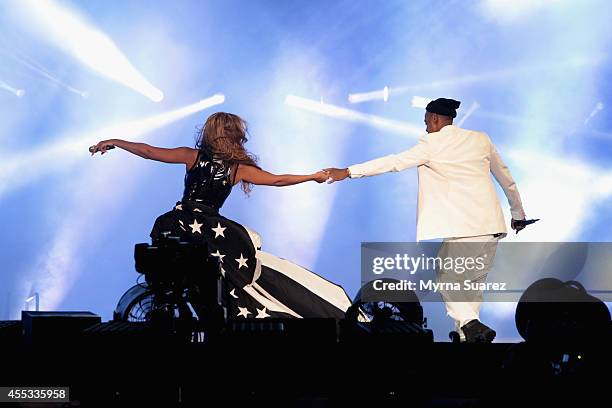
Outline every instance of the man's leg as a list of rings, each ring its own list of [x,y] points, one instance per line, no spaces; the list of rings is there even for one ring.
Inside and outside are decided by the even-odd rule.
[[[438,272],[437,277],[439,283],[458,285],[462,290],[441,290],[440,292],[445,303],[447,313],[455,322],[455,329],[459,333],[461,340],[465,341],[465,334],[461,328],[473,321],[479,321],[479,313],[483,298],[483,290],[464,290],[464,282],[468,280],[477,284],[486,282],[486,278],[494,259],[498,240],[502,237],[491,235],[468,237],[445,239],[437,256],[443,260],[452,259],[454,268],[443,267]],[[483,268],[470,271],[457,268],[457,261],[468,258],[478,259],[482,262]],[[467,327],[472,329],[475,323]]]

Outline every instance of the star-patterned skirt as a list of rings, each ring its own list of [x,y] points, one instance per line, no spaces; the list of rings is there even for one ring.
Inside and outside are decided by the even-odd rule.
[[[218,257],[221,263],[221,272],[225,280],[228,316],[235,319],[244,318],[262,318],[285,317],[305,318],[314,317],[332,317],[340,319],[351,303],[345,291],[339,286],[306,269],[288,261],[257,249],[247,231],[242,225],[222,216],[215,210],[197,202],[185,200],[177,203],[173,209],[157,218],[150,235],[154,240],[164,232],[169,232],[187,242],[206,242],[210,255]]]

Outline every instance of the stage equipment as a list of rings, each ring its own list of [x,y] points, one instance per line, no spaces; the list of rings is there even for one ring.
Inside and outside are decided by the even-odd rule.
[[[604,303],[596,297],[590,295],[580,283],[576,281],[563,282],[554,278],[546,278],[537,281],[530,285],[520,298],[515,314],[515,321],[518,332],[526,341],[547,344],[590,344],[601,341],[609,336],[610,328],[610,312]]]
[[[89,311],[78,311],[74,312],[66,311],[22,311],[22,320],[24,339],[26,344],[37,344],[52,345],[60,343],[64,344],[68,341],[74,340],[82,330],[93,325],[101,322],[101,317]]]
[[[224,287],[218,258],[209,256],[206,244],[185,242],[176,237],[165,235],[149,244],[145,243],[135,244],[134,254],[136,270],[144,276],[145,281],[132,287],[121,297],[114,313],[114,321],[149,321],[159,327],[165,327],[170,331],[183,334],[192,341],[200,336],[195,332],[207,331],[211,334],[218,331],[223,327],[226,317]]]
[[[427,321],[423,314],[423,309],[415,292],[407,290],[399,294],[387,291],[375,291],[374,286],[374,280],[363,285],[346,313],[345,319],[341,323],[341,341],[349,342],[367,340],[382,340],[387,341],[391,340],[403,343],[407,341],[414,343],[433,343],[433,332],[427,328]],[[382,282],[393,283],[399,282],[398,280],[385,278]]]

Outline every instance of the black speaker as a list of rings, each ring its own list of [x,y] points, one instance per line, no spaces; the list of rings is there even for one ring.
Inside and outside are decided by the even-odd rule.
[[[22,319],[24,338],[26,345],[34,344],[39,345],[65,343],[67,341],[75,340],[82,330],[86,328],[101,322],[101,317],[91,312],[83,311],[72,312],[66,311],[22,311]]]
[[[515,317],[516,326],[519,333],[526,341],[547,344],[590,344],[600,342],[607,343],[610,330],[611,317],[610,312],[604,302],[588,293],[578,281],[570,281],[564,282],[555,278],[543,278],[530,285],[522,295],[516,308]]]

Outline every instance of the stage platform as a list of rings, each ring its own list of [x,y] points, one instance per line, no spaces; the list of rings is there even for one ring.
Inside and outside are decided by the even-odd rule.
[[[2,338],[2,364],[0,386],[70,386],[71,406],[235,406],[254,403],[264,406],[390,406],[455,407],[523,406],[538,402],[553,405],[583,403],[606,393],[598,384],[598,376],[610,367],[608,348],[534,346],[523,343],[464,344],[424,342],[401,336],[365,337],[348,342],[335,339],[313,329],[312,333],[289,337],[277,334],[251,333],[238,336],[225,334],[201,343],[186,343],[174,336],[163,336],[151,330],[147,324],[121,323],[103,323],[70,336],[59,336],[47,341]]]

